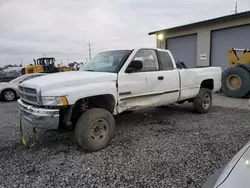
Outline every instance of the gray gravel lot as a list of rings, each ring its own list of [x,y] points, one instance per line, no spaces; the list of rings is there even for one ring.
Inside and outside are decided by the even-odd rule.
[[[12,103],[0,103],[0,111],[1,125],[0,138],[0,187],[174,187],[178,188],[193,187],[200,187],[208,177],[218,168],[222,166],[248,141],[250,134],[250,124],[249,111],[245,110],[221,108],[222,107],[213,107],[212,112],[204,115],[200,115],[193,112],[191,106],[187,106],[150,109],[150,110],[121,115],[116,117],[117,125],[116,135],[110,146],[101,151],[93,153],[87,153],[78,148],[72,140],[72,132],[51,132],[41,133],[41,137],[38,144],[29,150],[20,145],[19,137],[18,118],[18,110],[15,102]],[[27,124],[25,127],[30,131],[30,127]]]

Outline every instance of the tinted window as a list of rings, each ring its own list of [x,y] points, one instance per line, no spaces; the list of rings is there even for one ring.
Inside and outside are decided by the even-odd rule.
[[[142,61],[143,65],[143,68],[140,70],[138,70],[142,72],[149,71],[157,71],[158,69],[158,63],[156,53],[154,50],[141,50],[139,51],[138,51],[133,59],[134,60],[138,60]]]
[[[168,52],[161,51],[157,51],[159,52],[159,57],[161,61],[162,65],[162,69],[165,70],[172,70],[174,68],[173,65],[171,58],[168,53]]]

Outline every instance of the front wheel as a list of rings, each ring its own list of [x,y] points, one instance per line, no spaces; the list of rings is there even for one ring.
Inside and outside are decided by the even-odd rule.
[[[16,98],[16,94],[14,90],[10,89],[7,89],[3,91],[2,94],[2,99],[5,101],[12,101]]]
[[[86,150],[91,152],[98,151],[106,147],[110,142],[113,137],[115,130],[115,121],[113,115],[108,111],[104,109],[96,108],[92,108],[82,114],[78,120],[76,124],[75,131],[75,138],[78,145],[82,148]]]
[[[210,90],[206,88],[201,88],[198,95],[196,97],[193,102],[193,106],[195,111],[199,113],[206,113],[210,111],[212,104],[212,94],[211,90]]]

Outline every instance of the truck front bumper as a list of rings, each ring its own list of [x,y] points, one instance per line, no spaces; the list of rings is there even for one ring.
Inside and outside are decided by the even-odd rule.
[[[20,114],[22,118],[23,118],[33,125],[35,128],[49,130],[53,130],[58,129],[59,125],[59,109],[49,109],[41,108],[25,103],[20,99],[17,100],[20,111]]]

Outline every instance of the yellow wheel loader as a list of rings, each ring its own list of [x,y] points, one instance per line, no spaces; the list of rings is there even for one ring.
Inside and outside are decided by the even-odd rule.
[[[68,68],[65,66],[56,67],[55,64],[55,58],[51,57],[45,57],[35,60],[34,58],[34,65],[32,65],[32,64],[28,66],[23,68],[21,71],[22,74],[39,73],[45,72],[46,73],[64,72],[65,71],[72,71],[72,68]]]
[[[222,89],[225,94],[229,97],[238,98],[245,97],[250,91],[250,50],[248,49],[241,49],[231,48],[228,50],[229,68],[227,69],[223,72],[222,81]],[[241,52],[243,54],[239,57],[237,53]]]

